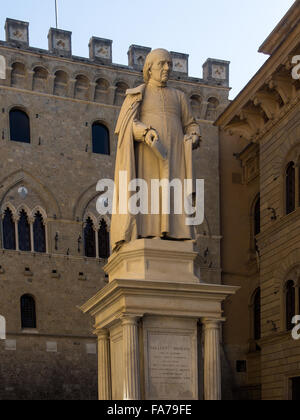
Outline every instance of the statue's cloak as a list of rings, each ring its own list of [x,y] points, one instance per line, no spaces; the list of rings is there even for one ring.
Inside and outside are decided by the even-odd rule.
[[[170,238],[181,240],[194,238],[194,233],[186,223],[186,213],[175,214],[171,209],[171,214],[142,214],[134,215],[127,211],[129,199],[134,193],[128,191],[128,185],[133,179],[140,178],[145,180],[149,188],[152,179],[179,179],[183,185],[185,179],[193,179],[192,170],[192,141],[186,141],[184,136],[198,131],[199,127],[192,115],[189,104],[183,92],[167,87],[161,90],[152,86],[144,84],[136,88],[128,90],[118,120],[115,132],[118,136],[118,142],[115,172],[115,185],[111,231],[111,243],[113,252],[122,242],[129,242],[141,237],[162,237],[166,235]],[[159,137],[168,152],[168,159],[163,162],[158,160],[151,149],[143,142],[136,142],[134,138],[134,128],[135,120],[140,121],[147,127],[152,126],[158,131]],[[119,203],[125,203],[126,207],[124,214],[120,210]],[[127,174],[126,184],[124,172]],[[151,199],[149,191],[149,203]]]
[[[120,195],[124,196],[124,192],[119,192],[119,175],[121,171],[127,171],[128,183],[132,180],[136,178],[135,155],[134,148],[133,125],[133,120],[137,117],[140,105],[146,85],[143,84],[136,88],[127,90],[126,97],[122,106],[115,131],[118,136],[118,142],[116,158],[115,173],[115,184],[113,208],[115,213],[112,215],[111,228],[111,242],[112,250],[115,250],[119,243],[126,242],[137,239],[137,228],[136,217],[128,212],[125,214],[119,214],[119,207]],[[127,190],[127,204],[128,202],[129,194]]]

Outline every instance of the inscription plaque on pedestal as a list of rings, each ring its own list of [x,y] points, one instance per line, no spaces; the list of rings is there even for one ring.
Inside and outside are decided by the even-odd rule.
[[[147,329],[146,341],[145,345],[146,351],[145,359],[146,363],[145,377],[146,381],[146,400],[166,399],[171,400],[186,400],[197,399],[197,370],[196,337],[193,330],[186,332],[184,330],[164,329],[160,329],[155,331]]]

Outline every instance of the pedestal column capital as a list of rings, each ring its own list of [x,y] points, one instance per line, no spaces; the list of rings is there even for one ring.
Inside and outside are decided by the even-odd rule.
[[[123,327],[124,326],[128,325],[131,326],[137,326],[139,321],[142,317],[142,315],[130,314],[122,314],[120,318]]]
[[[224,318],[220,319],[212,318],[202,318],[201,321],[202,324],[204,325],[205,329],[219,329],[223,321],[224,323],[225,321],[225,319]]]
[[[105,329],[103,329],[99,328],[94,330],[94,334],[97,336],[98,340],[108,340],[109,336],[109,330]]]

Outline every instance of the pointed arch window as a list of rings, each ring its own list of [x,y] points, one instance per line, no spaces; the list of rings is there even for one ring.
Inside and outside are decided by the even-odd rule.
[[[12,109],[10,112],[9,116],[10,124],[10,137],[11,141],[26,143],[30,143],[30,121],[28,115],[23,111],[19,109]]]
[[[286,327],[287,331],[291,331],[293,329],[294,325],[292,322],[292,320],[295,315],[295,285],[293,280],[289,280],[286,284],[285,289],[286,317]]]
[[[101,258],[105,259],[109,258],[110,252],[110,242],[108,228],[107,223],[102,219],[100,223],[100,225],[98,233],[99,253],[99,258]]]
[[[106,155],[110,155],[110,140],[109,131],[106,126],[105,126],[99,122],[95,122],[92,127],[92,147],[93,153],[98,154]]]
[[[24,251],[31,251],[31,238],[30,225],[28,219],[27,213],[23,210],[20,213],[20,217],[18,223],[18,228],[19,246],[19,250]]]
[[[295,195],[296,190],[295,185],[296,178],[295,175],[295,167],[294,162],[290,162],[287,167],[286,172],[286,213],[287,215],[291,213],[295,210],[295,202],[296,204]]]
[[[22,329],[35,329],[36,327],[36,308],[35,301],[33,297],[29,295],[23,295],[21,298],[21,325]]]
[[[46,253],[46,233],[44,221],[42,214],[38,211],[35,215],[33,226],[34,247],[34,251],[40,253]]]
[[[15,250],[16,248],[16,236],[15,223],[13,219],[13,215],[11,209],[7,208],[4,213],[3,222],[2,221],[3,241],[3,248],[9,250]]]
[[[91,218],[89,217],[88,217],[85,224],[84,233],[84,234],[85,256],[91,258],[96,258],[96,237],[94,228],[94,224]]]
[[[255,292],[254,299],[253,312],[254,338],[256,340],[260,340],[261,336],[261,293],[260,288]]]

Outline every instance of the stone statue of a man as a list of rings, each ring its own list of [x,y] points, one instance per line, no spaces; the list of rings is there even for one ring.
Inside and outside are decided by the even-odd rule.
[[[151,213],[134,215],[129,213],[123,214],[118,213],[120,194],[120,173],[127,171],[128,181],[138,178],[146,181],[149,187],[148,200],[151,209],[151,180],[155,179],[180,180],[184,186],[184,180],[191,178],[192,168],[192,154],[186,153],[185,144],[188,138],[191,143],[191,149],[199,146],[200,140],[200,129],[193,117],[188,100],[183,92],[166,86],[168,81],[172,67],[172,60],[168,50],[158,49],[151,52],[146,59],[144,69],[144,84],[134,89],[129,89],[120,113],[116,129],[118,137],[118,147],[116,161],[114,207],[118,212],[112,215],[111,232],[112,249],[116,250],[122,243],[131,241],[140,238],[163,238],[175,240],[186,240],[193,239],[193,229],[186,225],[186,215],[174,213],[174,199],[171,198],[170,214],[164,214],[161,210],[161,202],[159,206],[160,210],[157,215]],[[155,152],[156,148],[152,147],[154,143],[159,143],[162,156]],[[131,194],[128,192],[128,200]]]

